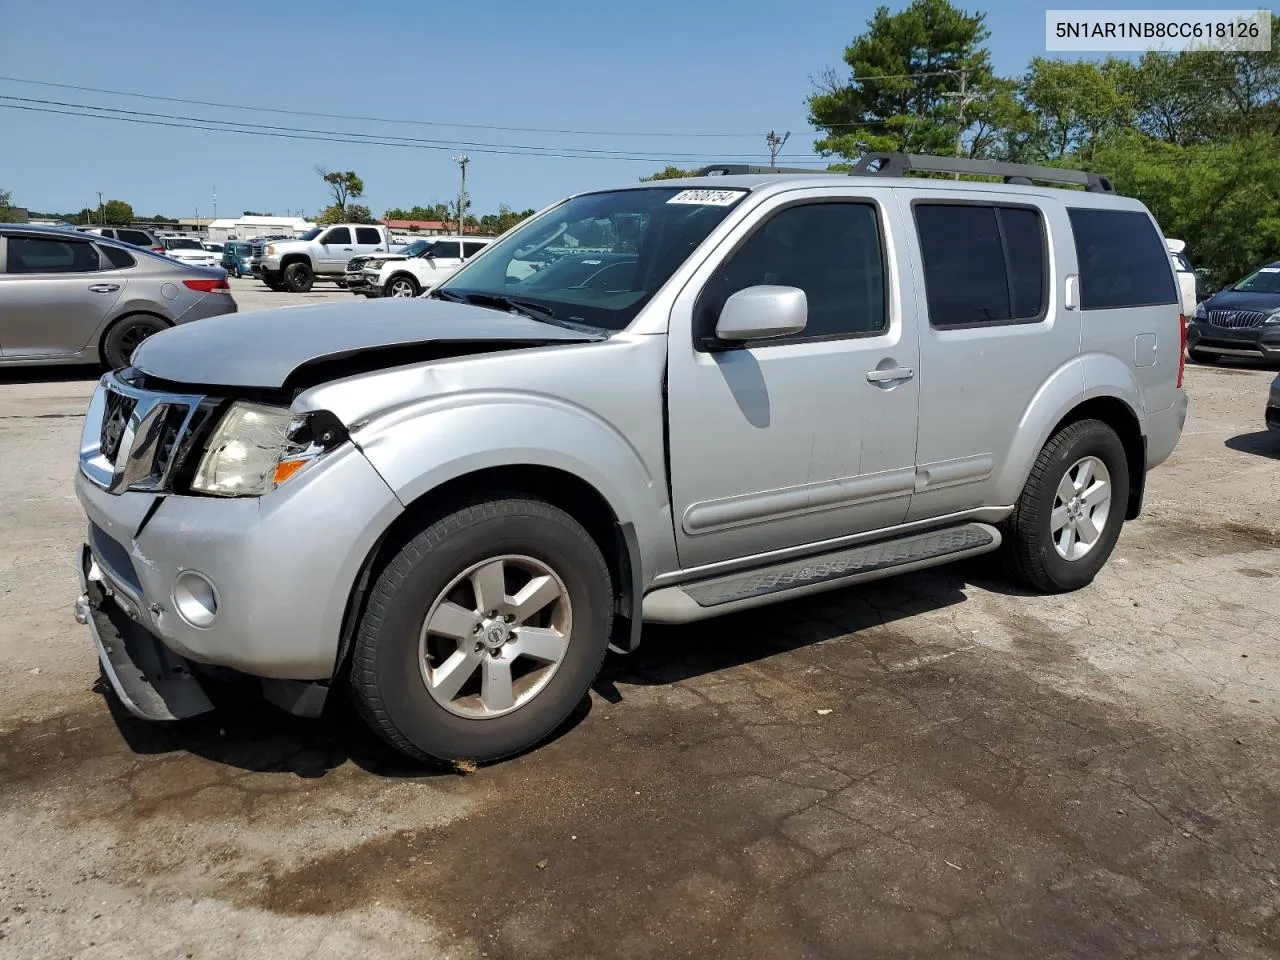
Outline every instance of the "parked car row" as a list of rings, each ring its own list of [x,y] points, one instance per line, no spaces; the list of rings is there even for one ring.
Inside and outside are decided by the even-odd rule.
[[[355,294],[367,297],[417,297],[428,291],[451,274],[467,260],[493,242],[490,238],[439,237],[415,240],[399,250],[355,257],[347,262],[344,278],[347,288]]]

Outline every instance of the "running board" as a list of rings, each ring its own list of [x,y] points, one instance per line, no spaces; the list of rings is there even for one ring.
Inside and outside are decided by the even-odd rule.
[[[671,624],[685,623],[933,566],[997,550],[1002,538],[996,527],[980,523],[965,524],[863,545],[714,578],[658,589],[643,597],[643,621]]]

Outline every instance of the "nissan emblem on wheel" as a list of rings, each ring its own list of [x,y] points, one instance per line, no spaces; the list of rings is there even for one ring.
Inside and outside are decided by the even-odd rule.
[[[432,279],[412,253],[361,260],[346,276],[369,277],[385,301],[314,304],[166,329],[139,342],[127,366],[101,377],[88,409],[75,488],[89,520],[76,615],[88,624],[110,687],[132,713],[161,722],[209,711],[208,676],[251,677],[273,704],[314,717],[331,696],[349,696],[370,728],[415,759],[492,761],[529,749],[556,731],[586,695],[606,656],[634,652],[647,624],[680,624],[855,585],[987,553],[1000,556],[1010,578],[1045,594],[1089,586],[1142,506],[1147,475],[1176,448],[1188,410],[1182,383],[1186,322],[1166,241],[1150,212],[1094,172],[880,153],[843,174],[721,164],[690,177],[580,193],[551,206]],[[303,289],[320,268],[284,243],[263,252],[264,279]],[[355,244],[363,226],[333,226],[304,244]],[[340,250],[332,270],[345,271],[355,250]]]

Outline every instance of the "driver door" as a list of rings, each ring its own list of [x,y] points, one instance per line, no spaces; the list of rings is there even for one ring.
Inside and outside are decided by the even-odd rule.
[[[350,227],[341,226],[331,228],[321,235],[319,264],[323,273],[344,273],[347,262],[354,256],[354,245]]]
[[[835,198],[831,192],[793,191],[766,202],[717,249],[676,299],[670,321],[668,381],[670,461],[674,524],[680,564],[686,569],[889,527],[905,521],[914,488],[918,406],[916,308],[914,296],[903,296],[898,265],[907,262],[891,220],[891,194],[875,188],[847,189]],[[806,330],[784,339],[748,341],[725,349],[709,349],[699,341],[711,332],[729,294],[762,283],[804,289],[809,309]]]

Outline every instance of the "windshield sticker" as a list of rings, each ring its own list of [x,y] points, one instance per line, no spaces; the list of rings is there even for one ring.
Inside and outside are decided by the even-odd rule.
[[[1260,269],[1259,273],[1280,273],[1280,267],[1267,267]]]
[[[602,261],[597,259],[585,259],[580,262],[585,265],[598,265],[602,263]]]
[[[692,189],[682,191],[669,199],[667,204],[688,204],[699,205],[728,206],[740,199],[747,191],[738,190]]]

